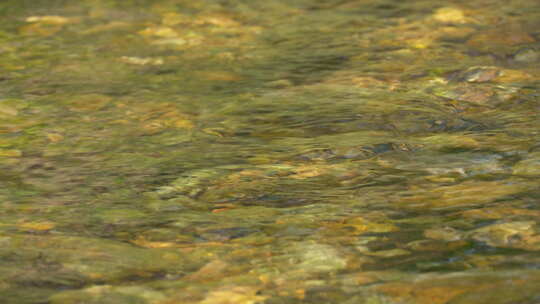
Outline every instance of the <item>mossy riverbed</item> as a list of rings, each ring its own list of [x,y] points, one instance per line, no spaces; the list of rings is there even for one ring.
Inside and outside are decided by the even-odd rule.
[[[484,304],[539,303],[540,294],[540,3],[525,1],[272,0],[191,1],[177,0],[2,0],[0,10],[0,302],[8,304],[283,304],[304,303],[369,304]]]

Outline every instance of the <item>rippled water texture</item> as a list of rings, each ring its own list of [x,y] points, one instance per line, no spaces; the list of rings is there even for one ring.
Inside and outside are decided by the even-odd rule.
[[[85,0],[2,0],[0,12],[0,302],[8,304],[326,304],[540,304],[540,2],[531,0],[417,1],[381,0]]]

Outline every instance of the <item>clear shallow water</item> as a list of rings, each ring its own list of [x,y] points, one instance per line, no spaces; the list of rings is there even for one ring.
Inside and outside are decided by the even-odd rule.
[[[540,162],[538,98],[540,54],[540,7],[525,1],[436,1],[325,1],[102,1],[4,1],[0,6],[0,204],[0,270],[0,297],[4,303],[519,303],[540,302],[540,262],[539,191]]]

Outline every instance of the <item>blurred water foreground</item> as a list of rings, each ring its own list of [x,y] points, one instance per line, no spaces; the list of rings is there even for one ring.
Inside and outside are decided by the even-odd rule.
[[[291,303],[386,304],[540,304],[540,2],[527,0],[419,1],[379,0],[199,0],[2,0],[0,10],[0,304],[287,304]]]

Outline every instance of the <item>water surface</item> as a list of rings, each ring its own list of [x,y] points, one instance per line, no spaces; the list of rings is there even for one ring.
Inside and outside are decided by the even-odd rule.
[[[23,304],[128,303],[273,304],[282,303],[397,304],[481,304],[540,303],[540,109],[540,4],[528,1],[268,0],[263,1],[103,0],[67,1],[4,0],[0,5],[0,302]]]

